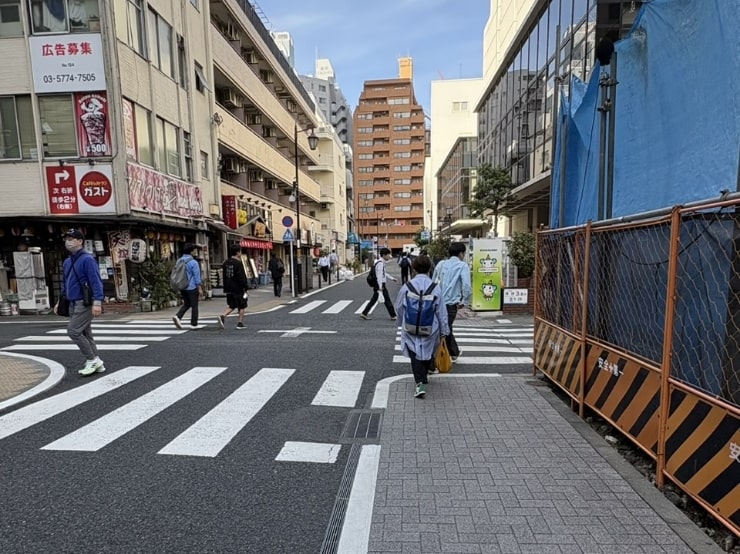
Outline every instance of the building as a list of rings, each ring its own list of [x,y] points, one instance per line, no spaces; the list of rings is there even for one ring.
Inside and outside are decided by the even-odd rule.
[[[367,239],[377,237],[379,246],[387,246],[395,252],[400,252],[404,244],[413,242],[415,235],[424,226],[424,177],[427,142],[423,109],[415,100],[412,79],[407,78],[366,81],[354,117],[355,140],[354,181],[357,192],[355,198],[357,227],[360,234]]]
[[[484,89],[475,109],[478,115],[478,161],[511,170],[515,200],[506,206],[511,215],[510,228],[505,232],[530,231],[549,223],[551,171],[555,149],[553,136],[560,94],[568,94],[572,76],[585,80],[593,67],[595,45],[605,35],[615,41],[628,31],[642,2],[615,0],[579,0],[567,5],[555,0],[508,0],[504,2],[492,1],[490,17],[484,32]]]
[[[477,136],[460,136],[450,148],[448,155],[442,162],[435,176],[437,186],[438,214],[435,228],[438,233],[479,237],[484,236],[490,226],[488,222],[470,217],[469,211],[465,203],[471,199],[477,180]]]
[[[290,33],[286,32],[274,32],[271,33],[273,40],[288,62],[291,68],[295,68],[295,53],[294,44]]]
[[[322,113],[325,120],[333,126],[341,142],[345,144],[352,144],[352,110],[336,80],[333,67],[329,59],[317,59],[315,65],[315,76],[307,75],[300,77],[305,89],[315,97],[318,110]]]

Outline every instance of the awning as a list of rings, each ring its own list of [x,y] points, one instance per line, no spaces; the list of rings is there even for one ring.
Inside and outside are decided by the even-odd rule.
[[[259,249],[268,250],[273,250],[273,243],[271,242],[252,239],[242,239],[240,242],[240,246],[243,248]]]
[[[223,232],[234,235],[241,236],[237,230],[230,227],[222,223],[217,221],[211,220],[212,221],[207,221],[207,225],[213,229],[218,231]]]

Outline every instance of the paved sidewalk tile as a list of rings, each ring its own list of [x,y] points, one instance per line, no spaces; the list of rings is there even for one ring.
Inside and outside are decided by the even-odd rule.
[[[660,516],[543,396],[551,392],[531,385],[532,377],[514,376],[481,379],[432,377],[425,400],[412,398],[413,381],[404,379],[392,384],[381,435],[381,454],[368,552],[482,553],[568,553],[663,553],[680,554],[693,552]]]
[[[0,354],[0,402],[16,396],[30,389],[40,383],[49,376],[50,372],[49,367],[41,363],[25,358],[16,357]]]

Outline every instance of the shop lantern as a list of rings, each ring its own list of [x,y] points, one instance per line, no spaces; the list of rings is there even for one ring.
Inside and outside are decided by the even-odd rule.
[[[139,239],[134,239],[129,242],[128,247],[128,258],[131,262],[136,263],[141,263],[145,260],[147,255],[146,244],[145,240]]]

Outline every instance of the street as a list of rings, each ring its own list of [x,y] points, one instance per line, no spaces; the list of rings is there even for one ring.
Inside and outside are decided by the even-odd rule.
[[[229,318],[223,331],[212,316],[201,318],[202,329],[177,331],[166,313],[132,315],[96,323],[95,332],[108,372],[84,379],[74,372],[81,356],[66,339],[63,320],[54,318],[22,325],[0,325],[0,350],[46,357],[66,366],[66,375],[56,387],[24,403],[0,412],[0,463],[7,477],[0,482],[3,505],[0,521],[0,552],[321,552],[353,442],[378,442],[346,432],[345,425],[357,421],[357,410],[370,408],[376,384],[383,378],[410,373],[409,362],[400,356],[396,327],[380,304],[366,322],[357,316],[371,292],[362,278],[322,290],[274,311],[248,315],[244,332],[234,329],[236,318]],[[532,328],[530,323],[518,324],[502,318],[463,319],[455,326],[463,352],[455,373],[522,373],[531,371]],[[212,313],[223,308],[223,299],[215,299],[201,308]],[[425,402],[434,402],[433,382]],[[266,294],[266,287],[252,294]],[[391,285],[393,297],[399,285]]]

